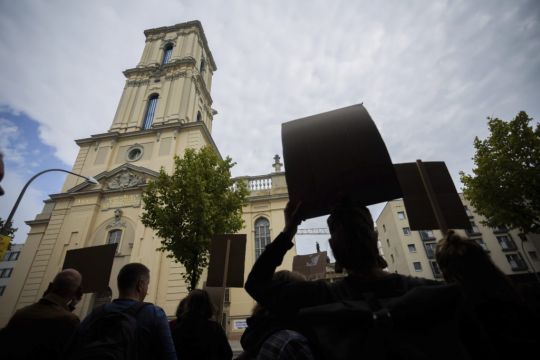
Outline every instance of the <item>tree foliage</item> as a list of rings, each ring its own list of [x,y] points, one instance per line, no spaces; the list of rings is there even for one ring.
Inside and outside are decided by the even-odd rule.
[[[485,224],[492,227],[500,227],[517,228],[526,233],[540,233],[540,124],[531,124],[532,119],[522,110],[512,121],[506,122],[497,118],[488,118],[488,123],[490,134],[485,140],[481,140],[476,137],[474,143],[476,153],[473,159],[475,165],[472,176],[460,171],[461,180],[464,185],[464,194],[478,212],[486,218]]]
[[[17,231],[17,228],[13,228],[11,220],[10,222],[6,228],[5,230],[4,228],[5,220],[1,218],[0,219],[0,230],[2,230],[2,234],[5,235],[9,235],[7,236],[13,237],[15,232]]]
[[[221,159],[211,147],[207,146],[198,151],[187,149],[183,158],[175,157],[173,174],[168,175],[162,167],[158,177],[149,183],[142,196],[145,208],[142,215],[142,223],[156,231],[161,240],[161,251],[170,252],[168,256],[185,266],[185,271],[182,275],[190,291],[195,288],[203,270],[208,264],[208,260],[210,241],[214,235],[237,232],[243,225],[241,213],[248,192],[244,181],[235,183],[231,177],[230,169],[235,165],[231,158]]]

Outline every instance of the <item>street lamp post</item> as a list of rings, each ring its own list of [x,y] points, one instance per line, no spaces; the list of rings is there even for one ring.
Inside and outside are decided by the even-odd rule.
[[[22,198],[25,192],[32,181],[39,176],[45,173],[54,171],[58,171],[68,173],[85,179],[89,182],[95,184],[99,183],[93,177],[89,177],[78,174],[67,170],[61,169],[50,169],[39,172],[35,175],[31,178],[30,178],[21,191],[13,207],[0,232],[0,234],[7,234],[7,229],[12,220]]]

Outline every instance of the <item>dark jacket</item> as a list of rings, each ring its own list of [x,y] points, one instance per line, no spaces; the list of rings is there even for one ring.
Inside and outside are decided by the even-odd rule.
[[[69,311],[65,300],[57,295],[50,293],[42,298],[36,303],[23,308],[16,312],[2,331],[1,340],[2,358],[9,359],[58,359],[67,341],[75,331],[80,322],[79,318],[74,314]]]
[[[144,359],[177,360],[175,349],[166,315],[161,308],[148,302],[147,305],[142,307],[136,314],[138,338],[141,339],[137,345],[140,358]],[[105,311],[124,311],[138,303],[134,300],[128,299],[116,299],[111,303],[104,305]],[[76,338],[82,338],[87,331],[89,327],[93,322],[94,317],[100,316],[101,311],[96,309],[84,319],[76,333]]]
[[[172,331],[173,339],[179,359],[186,360],[194,359],[205,360],[231,360],[233,355],[229,342],[221,325],[214,321],[192,316],[183,316],[177,320],[176,325]]]

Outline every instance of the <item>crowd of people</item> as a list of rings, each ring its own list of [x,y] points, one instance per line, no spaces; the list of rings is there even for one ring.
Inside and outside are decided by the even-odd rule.
[[[477,243],[450,231],[438,243],[436,257],[446,282],[411,277],[385,271],[387,263],[379,254],[373,220],[367,208],[346,198],[333,209],[328,219],[331,248],[336,260],[348,273],[344,278],[331,283],[324,280],[309,281],[297,273],[276,270],[293,244],[292,240],[300,222],[298,215],[301,204],[289,204],[285,210],[285,228],[266,248],[256,261],[246,281],[245,288],[257,303],[241,340],[244,351],[237,359],[354,359],[358,358],[417,359],[435,359],[524,358],[537,346],[539,337],[537,308],[525,301],[506,275],[501,272]],[[233,353],[222,326],[214,320],[215,310],[207,292],[199,289],[192,290],[179,304],[175,320],[169,322],[165,313],[160,307],[144,302],[150,280],[150,270],[142,264],[132,263],[121,268],[117,280],[119,297],[110,303],[97,307],[81,322],[72,312],[82,295],[80,274],[71,268],[61,271],[38,302],[17,311],[0,334],[3,359],[233,359]]]

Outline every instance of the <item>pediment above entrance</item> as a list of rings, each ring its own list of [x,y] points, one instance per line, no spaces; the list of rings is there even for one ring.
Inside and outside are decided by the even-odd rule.
[[[91,184],[87,182],[78,185],[68,190],[68,193],[74,193],[83,191],[100,189],[105,190],[123,190],[136,188],[145,185],[149,180],[159,176],[158,172],[145,168],[126,163],[112,170],[103,172],[93,177],[98,181],[99,184]]]

